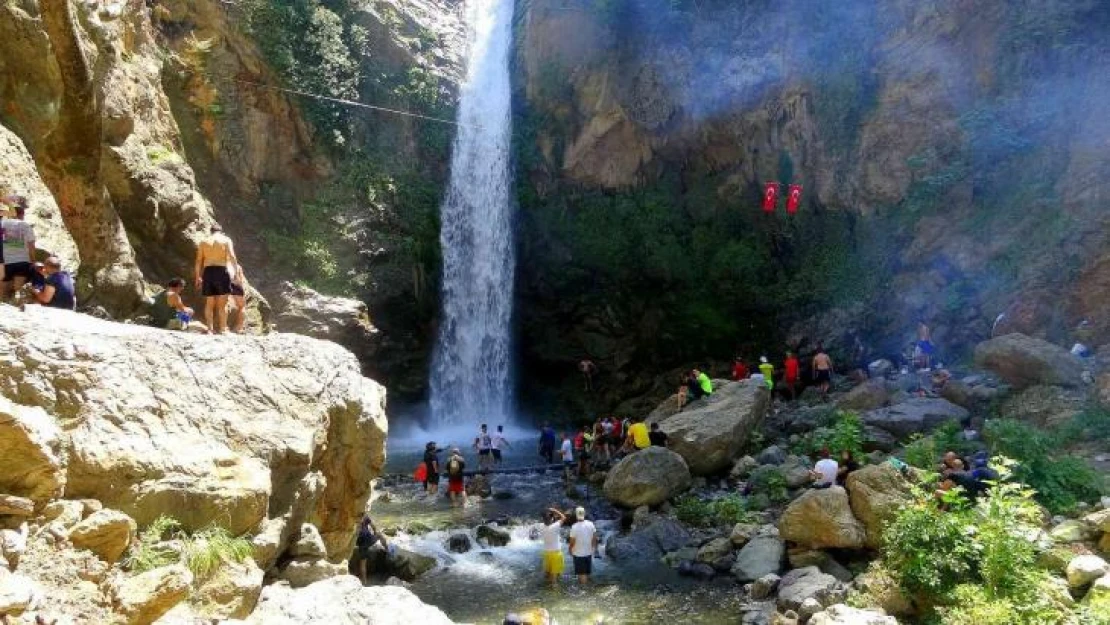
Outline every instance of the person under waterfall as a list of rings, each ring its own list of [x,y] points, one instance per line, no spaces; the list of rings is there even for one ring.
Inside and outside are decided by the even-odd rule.
[[[502,461],[502,450],[511,446],[510,442],[505,438],[502,425],[498,425],[497,430],[492,436],[491,447],[491,451],[493,462],[498,465],[500,465]]]
[[[475,439],[473,446],[477,451],[479,456],[478,467],[480,471],[485,471],[492,467],[493,463],[493,454],[492,456],[493,440],[489,432],[487,424],[481,424],[479,433]]]

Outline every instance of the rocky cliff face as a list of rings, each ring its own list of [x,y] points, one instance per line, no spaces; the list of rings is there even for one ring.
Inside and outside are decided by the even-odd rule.
[[[727,358],[735,348],[754,356],[822,341],[837,346],[857,330],[875,353],[898,354],[911,339],[917,318],[929,321],[946,357],[957,357],[986,335],[1001,312],[1011,328],[1067,341],[1078,322],[1088,319],[1086,340],[1098,344],[1110,340],[1105,309],[1107,147],[1110,129],[1097,112],[1110,102],[1105,34],[1110,14],[1102,3],[964,1],[808,3],[626,0],[533,1],[526,3],[518,37],[518,153],[523,232],[522,320],[529,368],[550,382],[573,374],[573,360],[592,355],[623,392],[649,389],[636,370],[709,357]],[[771,180],[805,185],[803,207],[797,218],[764,217],[759,208],[762,184]],[[604,285],[610,296],[595,299],[593,285]]]

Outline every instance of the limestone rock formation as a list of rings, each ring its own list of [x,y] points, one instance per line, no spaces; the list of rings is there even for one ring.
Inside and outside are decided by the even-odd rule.
[[[868,609],[861,609],[841,604],[835,604],[811,616],[808,625],[898,625],[897,619],[884,614],[880,611]]]
[[[666,553],[678,550],[686,546],[691,537],[689,530],[675,519],[650,513],[628,534],[612,534],[605,543],[605,553],[615,561],[654,563]],[[691,557],[697,556],[695,552]]]
[[[779,521],[779,528],[782,539],[803,546],[816,549],[833,548],[861,548],[866,542],[866,529],[853,514],[847,492],[841,486],[834,486],[824,489],[813,489],[807,491],[790,503]]]
[[[224,564],[216,574],[200,583],[193,594],[193,609],[198,614],[210,619],[245,619],[253,610],[259,598],[263,585],[264,571],[249,559],[245,563]]]
[[[765,386],[752,379],[738,382],[720,381],[715,382],[715,392],[700,405],[677,414],[663,421],[661,428],[668,436],[668,448],[682,456],[693,475],[707,475],[729,469],[739,456],[751,433],[759,427],[769,407],[770,395]]]
[[[122,512],[106,509],[93,514],[78,523],[69,530],[68,536],[70,541],[75,547],[90,550],[107,563],[115,563],[129,546],[138,527],[133,519]]]
[[[397,586],[381,586],[363,587],[356,577],[343,575],[294,590],[287,586],[278,584],[264,588],[256,610],[244,621],[245,625],[334,625],[338,623],[358,623],[368,625],[409,625],[415,623],[426,625],[452,625],[452,621],[437,608],[424,604],[407,589]]]
[[[182,565],[176,564],[151,570],[124,580],[115,593],[118,611],[125,617],[125,622],[129,625],[141,625],[154,622],[188,596],[193,577],[189,570]]]
[[[629,455],[618,463],[608,472],[604,485],[604,493],[611,501],[628,508],[635,508],[643,505],[652,506],[660,504],[689,488],[691,481],[690,472],[682,456],[668,449],[653,446]]]
[[[274,321],[279,331],[295,333],[335,342],[351,350],[363,364],[364,372],[369,376],[374,370],[372,365],[379,341],[379,331],[372,325],[367,305],[360,301],[346,298],[325,296],[307,287],[286,282],[276,303]]]
[[[0,566],[0,616],[12,614],[20,614],[32,603],[38,591],[34,582],[23,575],[12,573],[4,566]]]
[[[66,477],[63,467],[65,457],[60,430],[48,413],[41,408],[14,403],[5,395],[0,395],[0,489],[18,496],[24,496],[41,505],[60,495],[64,487]]]
[[[979,344],[975,349],[975,364],[994,372],[1005,381],[1018,389],[1040,384],[1074,387],[1082,385],[1083,364],[1080,360],[1065,349],[1043,340],[1016,333],[1001,336]]]
[[[64,483],[67,498],[96,498],[145,524],[170,511],[189,530],[217,522],[237,534],[256,528],[267,517],[289,516],[289,528],[309,521],[319,528],[330,559],[336,561],[349,555],[355,526],[369,494],[370,482],[384,462],[384,393],[377,384],[362,377],[354,357],[340,347],[300,336],[276,334],[263,337],[203,337],[107,322],[64,311],[28,307],[26,313],[7,309],[0,317],[0,386],[25,421],[38,425],[29,448],[41,459],[38,474],[54,475],[47,492]],[[64,428],[64,433],[51,433],[52,424],[43,411]],[[34,496],[28,489],[7,488],[9,492]]]
[[[899,471],[886,462],[878,465],[869,465],[849,474],[846,484],[852,512],[866,529],[866,545],[871,548],[881,547],[883,524],[895,516],[902,506],[910,500],[910,491],[909,484]]]

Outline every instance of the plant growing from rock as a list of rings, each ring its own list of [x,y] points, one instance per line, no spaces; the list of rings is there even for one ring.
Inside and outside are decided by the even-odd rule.
[[[252,556],[253,548],[249,538],[233,536],[226,528],[211,526],[190,535],[181,530],[181,523],[170,516],[162,515],[156,519],[141,532],[124,562],[124,566],[133,573],[139,573],[180,562],[190,569],[198,581],[208,578],[224,564],[243,562]]]
[[[714,500],[703,500],[693,495],[687,495],[679,498],[674,502],[675,515],[682,522],[689,525],[699,527],[707,527],[721,525],[733,526],[737,523],[743,523],[752,521],[752,516],[748,508],[748,503],[741,495],[733,493]]]
[[[749,478],[749,483],[753,497],[761,497],[766,498],[767,502],[772,504],[785,502],[789,500],[788,483],[785,475],[779,467],[770,465],[763,465],[754,469]]]

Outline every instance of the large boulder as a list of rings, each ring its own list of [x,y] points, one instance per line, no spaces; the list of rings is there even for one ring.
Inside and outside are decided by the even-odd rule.
[[[675,519],[658,515],[648,515],[635,530],[627,534],[612,534],[605,544],[606,555],[616,561],[656,562],[666,553],[678,550],[686,546],[691,537],[689,530]]]
[[[288,586],[277,584],[265,587],[255,611],[244,621],[244,625],[331,625],[353,623],[364,625],[453,625],[452,621],[438,608],[425,604],[410,591],[400,586],[377,586],[363,587],[357,577],[344,575],[315,583],[300,589],[292,589]]]
[[[1014,333],[987,340],[977,345],[974,351],[975,365],[994,372],[1006,382],[1019,389],[1041,384],[1075,387],[1082,385],[1083,362],[1064,348],[1040,339]]]
[[[361,361],[368,376],[376,371],[370,365],[379,347],[380,333],[372,324],[367,305],[359,300],[323,295],[305,286],[285,282],[276,303],[274,320],[279,331],[300,334],[337,343],[351,350]]]
[[[55,491],[61,483],[68,498],[93,498],[130,515],[143,526],[163,514],[172,514],[190,531],[216,522],[237,534],[255,529],[266,517],[288,517],[290,529],[307,522],[318,526],[331,560],[336,562],[350,554],[355,526],[363,514],[371,483],[384,462],[384,390],[361,375],[354,356],[334,344],[295,335],[239,336],[201,336],[104,321],[66,311],[28,306],[25,313],[9,308],[0,313],[0,388],[11,403],[0,401],[0,410],[42,416],[42,411],[66,427],[61,435],[38,423],[27,448],[41,476],[51,475],[50,466],[61,466],[65,479],[52,478]],[[25,489],[4,487],[5,491],[35,499],[31,486],[44,480],[24,480]],[[60,439],[52,448],[43,432]]]
[[[970,414],[967,410],[942,398],[916,397],[895,405],[866,412],[861,417],[864,424],[882,429],[897,438],[904,438],[914,433],[927,431],[952,420],[961,421]]]
[[[890,403],[891,395],[884,379],[871,379],[857,386],[836,401],[836,407],[842,410],[855,411],[867,411],[876,409],[886,406]]]
[[[1110,565],[1103,559],[1094,555],[1080,555],[1073,558],[1066,567],[1066,576],[1069,586],[1073,588],[1080,588],[1105,575],[1110,574]]]
[[[259,598],[263,586],[264,572],[251,559],[244,562],[224,565],[214,574],[199,584],[192,595],[193,610],[198,614],[212,620],[246,618],[253,610]]]
[[[320,558],[298,558],[288,562],[282,567],[278,577],[287,582],[294,588],[301,588],[326,579],[346,574],[348,570],[346,565],[330,562]]]
[[[752,538],[736,555],[735,562],[731,570],[732,575],[740,582],[751,582],[770,574],[776,574],[781,571],[785,550],[785,545],[777,536],[764,534]]]
[[[129,546],[136,530],[136,522],[124,513],[118,511],[105,509],[91,515],[78,523],[69,530],[68,538],[74,547],[91,551],[107,563],[115,563]]]
[[[806,599],[814,598],[823,605],[829,605],[844,598],[845,590],[834,576],[821,572],[815,565],[801,568],[792,570],[781,577],[778,589],[778,605],[780,609],[798,611]]]
[[[744,380],[739,382],[719,381],[714,393],[694,407],[662,421],[661,428],[668,436],[669,448],[683,457],[691,473],[695,475],[709,475],[730,469],[749,439],[750,434],[758,429],[770,405],[770,394],[765,385],[755,380]]]
[[[1088,398],[1085,392],[1079,389],[1068,389],[1057,386],[1035,385],[1006,398],[1002,403],[999,412],[1008,418],[1017,419],[1041,427],[1057,427],[1068,422],[1077,415],[1087,409]]]
[[[853,515],[847,492],[839,485],[824,489],[810,489],[790,503],[780,519],[779,528],[782,539],[798,545],[815,549],[834,548],[862,548],[866,543],[866,530],[859,520]]]
[[[115,591],[116,610],[124,616],[125,622],[131,625],[143,625],[154,622],[188,596],[193,577],[190,571],[182,565],[176,564],[151,570],[126,579],[120,585]]]
[[[392,548],[389,553],[387,566],[391,575],[408,582],[414,581],[419,577],[436,566],[437,560],[433,557],[401,548]]]
[[[608,472],[603,489],[606,497],[617,504],[629,508],[635,508],[643,505],[652,506],[659,504],[686,490],[691,484],[691,475],[688,467],[682,456],[668,449],[654,446],[629,455],[618,463]]]
[[[65,484],[64,460],[65,456],[61,431],[48,413],[41,408],[21,405],[10,401],[9,390],[0,395],[0,490],[30,499],[38,504],[44,504],[61,495]],[[15,314],[15,309],[7,308],[0,310],[0,317]]]
[[[910,500],[910,486],[901,473],[887,462],[866,466],[849,474],[846,483],[852,512],[866,529],[866,545],[871,548],[881,547],[883,525],[895,516],[900,509]]]
[[[12,573],[4,566],[0,565],[0,617],[11,614],[19,614],[26,610],[35,599],[39,591],[34,581],[23,575]]]

